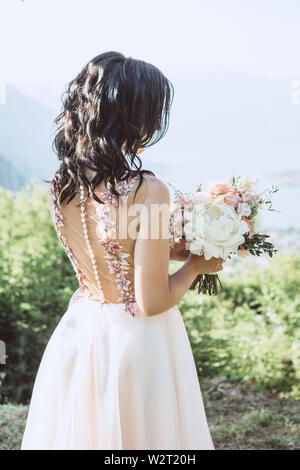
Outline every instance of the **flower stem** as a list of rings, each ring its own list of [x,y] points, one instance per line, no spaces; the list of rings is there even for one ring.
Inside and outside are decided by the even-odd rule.
[[[190,290],[195,290],[197,289],[199,294],[202,293],[206,295],[218,295],[220,291],[222,288],[222,284],[218,275],[216,274],[199,274],[195,279],[191,285],[189,289]]]

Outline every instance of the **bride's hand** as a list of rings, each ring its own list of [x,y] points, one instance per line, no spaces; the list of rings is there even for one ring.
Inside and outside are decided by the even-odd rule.
[[[170,249],[170,260],[183,261],[187,260],[190,254],[190,251],[186,249],[186,242],[184,239],[180,239],[179,241],[174,244],[173,248]]]
[[[209,260],[205,260],[204,256],[200,256],[190,253],[190,257],[189,259],[190,263],[192,263],[194,269],[197,274],[212,274],[220,271],[223,269],[223,265],[224,261],[222,258],[214,258],[214,257]]]

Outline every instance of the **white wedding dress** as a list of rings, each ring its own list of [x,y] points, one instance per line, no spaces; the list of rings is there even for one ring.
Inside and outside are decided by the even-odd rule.
[[[152,317],[145,316],[139,309],[135,301],[133,284],[134,240],[113,238],[117,232],[121,212],[128,209],[133,201],[133,191],[138,184],[134,178],[118,186],[120,200],[116,200],[108,190],[96,192],[105,204],[100,204],[92,198],[81,208],[77,207],[81,195],[59,208],[50,184],[51,212],[58,235],[72,263],[79,281],[79,287],[70,300],[69,305],[52,335],[44,352],[35,381],[21,449],[64,450],[74,449],[83,450],[172,450],[213,450],[214,446],[208,427],[192,351],[182,317],[177,306]],[[151,177],[147,177],[137,193],[135,202],[142,203],[145,192],[151,189]]]

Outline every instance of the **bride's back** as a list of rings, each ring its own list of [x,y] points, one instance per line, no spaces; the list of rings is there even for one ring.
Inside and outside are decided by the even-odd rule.
[[[121,197],[115,197],[102,181],[94,191],[103,203],[103,205],[90,196],[83,206],[78,206],[85,193],[78,193],[68,205],[65,200],[60,208],[50,182],[49,191],[52,217],[59,237],[74,268],[79,284],[79,291],[75,301],[82,296],[87,296],[92,300],[108,303],[125,303],[127,312],[134,315],[136,310],[134,286],[134,249],[139,227],[139,210],[149,186],[149,182],[156,178],[149,175],[144,175],[142,184],[136,193],[139,177],[132,178],[126,181],[118,183],[116,188]]]

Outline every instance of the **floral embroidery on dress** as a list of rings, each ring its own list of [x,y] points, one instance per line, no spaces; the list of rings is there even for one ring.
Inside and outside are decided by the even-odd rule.
[[[104,238],[107,236],[111,237],[115,232],[115,228],[116,224],[115,221],[110,218],[110,210],[109,206],[105,205],[99,205],[96,211],[97,213],[98,218],[101,222],[101,227],[104,234],[103,236]]]
[[[133,177],[127,180],[121,181],[116,185],[116,189],[119,194],[125,199],[129,198],[128,197],[128,192],[134,189],[136,180],[137,180],[137,177]]]
[[[73,299],[72,303],[76,301],[81,297],[89,294],[86,277],[79,268],[79,263],[74,255],[72,250],[67,243],[66,240],[62,234],[62,228],[64,225],[63,219],[63,215],[59,207],[56,195],[54,191],[51,183],[50,182],[48,189],[51,201],[53,217],[54,217],[54,224],[57,234],[68,257],[74,269],[76,277],[79,283],[79,290]]]
[[[114,196],[110,197],[109,195],[109,191],[100,194],[103,196],[104,203],[109,204],[106,206],[100,206],[96,212],[101,223],[101,229],[104,234],[103,238],[99,239],[99,244],[103,247],[107,261],[110,273],[114,276],[117,287],[120,292],[119,300],[125,304],[125,311],[135,317],[139,315],[139,310],[136,301],[133,288],[130,280],[126,278],[129,268],[129,264],[126,259],[130,255],[125,252],[122,252],[122,246],[119,242],[112,239],[112,235],[116,233],[115,226],[115,222],[110,217],[110,210],[109,205],[118,205],[118,202]],[[126,181],[119,182],[116,186],[117,191],[123,199],[127,199],[129,191],[135,187],[136,176]]]
[[[105,191],[100,193],[100,197],[103,202],[107,204],[112,204],[117,206],[119,202],[117,197],[113,194],[108,191]]]
[[[127,180],[120,181],[115,185],[115,189],[119,194],[119,195],[125,199],[127,199],[128,195],[128,191],[132,190],[133,189],[135,185],[136,177],[133,177]],[[111,204],[117,206],[118,206],[119,202],[119,198],[116,196],[108,189],[108,190],[100,193],[100,197],[102,201],[106,204]],[[107,187],[111,187],[110,183]]]

